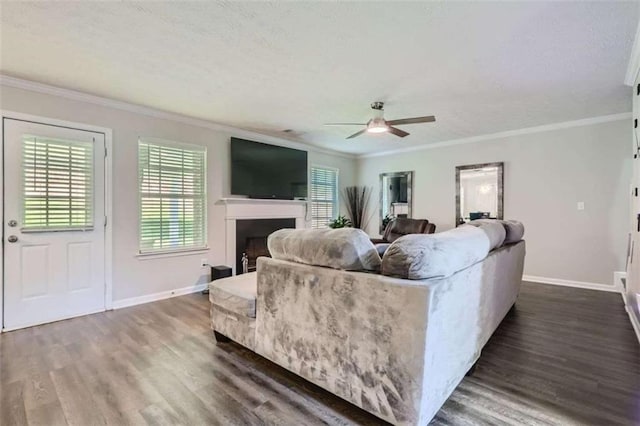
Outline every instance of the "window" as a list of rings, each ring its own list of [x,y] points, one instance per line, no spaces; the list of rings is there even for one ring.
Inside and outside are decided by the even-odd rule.
[[[138,145],[140,208],[140,236],[139,247],[140,254],[206,248],[206,151],[203,147],[149,139],[140,139]]]
[[[311,167],[311,186],[310,191],[311,195],[312,223],[312,228],[319,228],[326,227],[338,214],[338,170],[324,167]]]
[[[23,212],[23,232],[32,232],[58,230],[90,230],[93,226],[93,144],[89,142],[71,141],[25,135],[22,142]]]

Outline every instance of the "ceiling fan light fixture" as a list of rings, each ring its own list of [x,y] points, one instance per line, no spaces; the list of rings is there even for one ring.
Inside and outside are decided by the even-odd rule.
[[[383,133],[388,131],[388,127],[386,126],[372,126],[367,128],[367,132],[370,133]]]
[[[383,133],[388,131],[389,127],[386,122],[382,117],[377,117],[373,119],[367,124],[367,132],[370,133]]]

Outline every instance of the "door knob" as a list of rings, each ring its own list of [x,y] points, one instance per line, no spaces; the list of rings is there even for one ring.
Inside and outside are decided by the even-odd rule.
[[[18,237],[14,235],[10,235],[12,236],[9,236],[7,240],[8,240],[9,243],[14,243],[18,241]]]

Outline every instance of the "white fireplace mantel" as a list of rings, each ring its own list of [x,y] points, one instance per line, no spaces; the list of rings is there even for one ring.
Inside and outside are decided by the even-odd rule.
[[[305,228],[307,225],[308,202],[303,200],[281,200],[238,198],[222,198],[216,203],[225,205],[225,238],[226,242],[225,255],[226,265],[231,266],[235,275],[236,258],[236,220],[259,219],[271,219],[294,218],[296,228]]]
[[[307,211],[307,206],[308,202],[303,200],[279,200],[261,199],[239,198],[221,198],[218,203],[225,205],[225,220],[236,219],[285,218],[305,218]]]

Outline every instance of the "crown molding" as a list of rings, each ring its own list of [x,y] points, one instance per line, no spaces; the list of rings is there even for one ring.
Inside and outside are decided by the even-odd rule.
[[[380,152],[359,155],[358,159],[386,156],[397,154],[433,149],[465,144],[493,141],[493,140],[515,136],[545,132],[562,129],[585,126],[602,123],[631,119],[633,113],[629,112],[621,113],[577,120],[556,123],[489,134],[451,140],[410,147]]]
[[[329,149],[325,149],[299,141],[275,137],[270,135],[226,125],[214,122],[131,103],[89,94],[82,92],[0,74],[0,85],[31,91],[134,113],[156,118],[163,119],[231,134],[238,137],[257,138],[262,141],[293,148],[351,159],[357,159],[378,157],[472,143],[482,142],[514,136],[543,132],[560,129],[583,126],[613,121],[631,119],[631,113],[622,113],[564,122],[470,137],[445,141],[410,147],[357,155]],[[638,66],[640,66],[640,35],[633,47],[636,53]]]
[[[249,138],[257,138],[264,142],[268,142],[283,146],[351,159],[358,158],[353,154],[327,149],[320,148],[300,141],[275,137],[270,135],[226,125],[203,119],[196,118],[136,104],[112,99],[51,85],[0,74],[0,85],[64,98],[134,113],[160,119],[168,120],[194,126],[232,134],[233,136]]]

